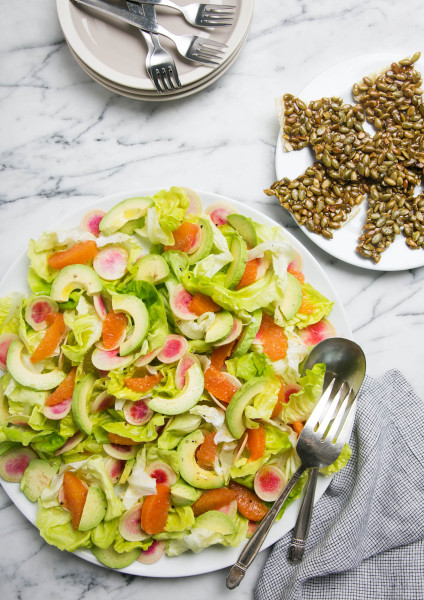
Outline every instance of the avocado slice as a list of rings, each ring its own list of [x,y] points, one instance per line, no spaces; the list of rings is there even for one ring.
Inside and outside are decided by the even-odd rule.
[[[239,236],[235,235],[232,240],[230,249],[233,259],[227,271],[224,284],[227,289],[234,289],[241,279],[245,270],[247,258],[247,247],[245,241]]]
[[[245,216],[238,214],[232,214],[227,216],[227,220],[230,225],[237,231],[244,240],[249,248],[254,248],[257,244],[258,241],[255,227],[252,220]]]
[[[213,244],[213,231],[212,227],[211,222],[203,217],[198,217],[196,222],[202,230],[202,237],[199,248],[192,254],[188,255],[189,261],[190,264],[194,264],[208,256],[211,252]]]
[[[226,515],[220,511],[212,510],[204,513],[198,516],[195,523],[196,527],[205,529],[224,535],[228,535],[235,534],[237,530],[236,524]]]
[[[149,207],[153,205],[154,202],[152,198],[148,197],[134,197],[132,198],[126,199],[117,204],[110,210],[107,213],[100,222],[99,228],[102,233],[107,236],[119,230],[128,222],[145,216]]]
[[[36,502],[45,488],[49,486],[54,476],[58,470],[58,465],[38,458],[31,461],[23,474],[20,484],[20,489],[31,502]]]
[[[205,338],[206,343],[211,343],[218,342],[226,338],[231,332],[233,328],[234,319],[230,312],[226,311],[219,311],[215,316],[215,320],[209,328],[206,333]]]
[[[302,301],[302,287],[299,281],[291,274],[287,272],[287,285],[283,300],[280,304],[280,308],[284,316],[287,320],[291,319],[298,311],[301,305]]]
[[[181,440],[178,446],[177,453],[179,469],[181,477],[189,484],[200,489],[213,489],[223,487],[225,484],[224,478],[213,471],[209,471],[201,468],[196,461],[196,453],[198,446],[204,441],[204,436],[201,430],[196,430],[185,437]]]
[[[202,395],[204,388],[204,379],[203,372],[199,364],[195,363],[189,368],[186,373],[185,385],[179,394],[172,398],[157,396],[147,402],[149,407],[156,412],[166,415],[176,415],[186,412],[196,404]]]
[[[174,505],[179,506],[189,506],[193,504],[200,496],[201,492],[190,485],[186,483],[180,480],[172,486],[170,490],[171,494],[171,499]]]
[[[232,353],[232,357],[239,357],[244,356],[249,349],[255,337],[259,330],[262,318],[262,313],[261,309],[256,309],[251,315],[252,319],[243,332]]]
[[[97,526],[103,519],[106,513],[107,505],[105,494],[101,488],[96,486],[89,486],[88,491],[80,521],[78,528],[79,531],[87,531]]]
[[[55,369],[49,372],[40,374],[28,368],[23,361],[23,354],[24,346],[20,339],[14,339],[10,345],[7,356],[7,369],[14,380],[25,387],[41,391],[50,390],[56,387],[61,383],[65,376],[63,372],[58,369]]]
[[[96,380],[94,376],[90,374],[86,374],[75,386],[72,398],[72,413],[76,423],[81,431],[89,435],[91,435],[93,424],[88,415],[88,401],[91,395]]]
[[[131,316],[134,325],[132,332],[120,346],[120,356],[126,356],[141,346],[149,327],[149,317],[147,309],[143,301],[134,295],[128,294],[114,294],[112,297],[112,306],[114,311],[127,313]]]
[[[243,421],[243,416],[245,408],[253,398],[264,390],[267,383],[267,377],[256,377],[245,383],[233,396],[227,408],[225,417],[229,430],[234,437],[238,439],[242,436],[246,428]]]
[[[69,296],[74,290],[79,289],[85,290],[90,296],[101,292],[103,285],[97,273],[90,267],[86,265],[70,265],[60,270],[53,283],[51,289],[51,298],[58,302],[65,302],[69,300]]]
[[[135,548],[127,552],[118,553],[112,546],[104,549],[94,545],[91,549],[94,556],[100,563],[110,568],[117,569],[121,569],[126,567],[133,563],[136,560],[140,553],[140,548]]]
[[[137,261],[138,269],[134,279],[137,281],[147,281],[155,285],[159,284],[166,279],[170,272],[168,264],[164,258],[161,255],[153,254],[145,255]]]

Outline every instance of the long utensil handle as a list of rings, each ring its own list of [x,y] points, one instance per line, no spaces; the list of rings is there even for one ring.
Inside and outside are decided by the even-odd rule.
[[[308,536],[312,517],[315,493],[318,474],[318,469],[313,467],[310,471],[305,493],[294,529],[293,530],[292,538],[288,553],[289,560],[293,563],[297,563],[302,560],[305,548],[305,544]]]
[[[231,569],[226,581],[227,588],[233,589],[239,585],[244,576],[247,569],[252,563],[259,551],[269,531],[284,503],[295,485],[305,470],[305,467],[301,466],[294,474],[287,484],[285,488],[261,522],[253,535],[250,539],[241,553],[238,560]]]

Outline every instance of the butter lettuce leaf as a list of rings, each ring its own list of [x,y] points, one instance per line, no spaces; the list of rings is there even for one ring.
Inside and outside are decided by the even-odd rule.
[[[92,544],[90,531],[82,532],[73,529],[71,523],[71,513],[59,507],[44,508],[40,501],[36,519],[36,523],[41,535],[47,543],[55,546],[61,550],[66,550],[70,552],[83,547],[90,548]]]
[[[291,394],[288,404],[283,405],[281,413],[281,419],[286,423],[292,423],[295,421],[306,421],[311,413],[319,398],[322,390],[325,372],[325,365],[320,363],[315,365],[311,370],[307,370],[305,376],[300,378],[299,383],[302,387],[301,391]]]

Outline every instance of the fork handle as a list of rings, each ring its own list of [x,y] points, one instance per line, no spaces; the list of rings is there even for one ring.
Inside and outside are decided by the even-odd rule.
[[[285,488],[261,522],[241,553],[237,562],[233,566],[230,571],[226,581],[227,588],[233,589],[239,585],[243,578],[247,569],[252,563],[259,551],[271,527],[284,503],[295,485],[307,467],[300,466],[291,478]]]
[[[312,468],[310,471],[305,493],[294,529],[288,553],[288,557],[291,562],[295,564],[301,562],[305,549],[305,545],[309,532],[313,510],[314,501],[318,472],[318,468]]]

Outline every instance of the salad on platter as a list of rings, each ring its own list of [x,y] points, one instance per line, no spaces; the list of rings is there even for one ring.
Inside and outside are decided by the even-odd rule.
[[[129,197],[107,211],[91,210],[77,228],[46,232],[28,244],[28,279],[31,295],[12,293],[0,299],[0,476],[6,481],[16,483],[29,501],[38,504],[36,524],[43,539],[62,550],[90,549],[99,563],[119,570],[137,561],[149,565],[165,554],[171,558],[188,551],[198,552],[212,545],[237,546],[250,536],[300,463],[296,450],[297,438],[321,393],[326,365],[318,364],[303,373],[302,363],[314,344],[336,333],[328,318],[334,304],[304,279],[302,260],[278,225],[273,227],[253,221],[223,201],[203,208],[200,196],[188,188],[173,187],[148,197]],[[347,445],[338,460],[323,473],[332,474],[345,465],[351,453]],[[305,481],[304,476],[293,490],[286,505],[299,496]]]

